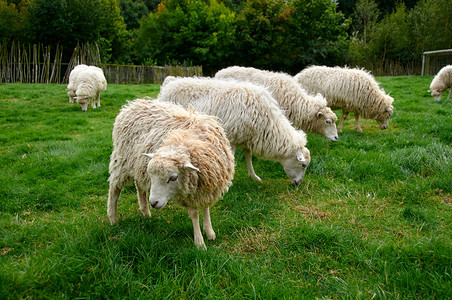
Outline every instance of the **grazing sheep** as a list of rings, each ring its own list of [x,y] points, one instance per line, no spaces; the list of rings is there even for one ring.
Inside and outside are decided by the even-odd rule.
[[[68,93],[69,99],[69,103],[74,103],[74,97],[76,96],[77,82],[77,78],[80,72],[87,69],[89,67],[88,66],[84,64],[80,64],[80,65],[75,66],[71,72],[70,72],[68,84],[67,89],[66,89]]]
[[[441,100],[442,94],[448,90],[446,89],[449,89],[449,93],[447,99],[449,101],[450,97],[452,90],[452,65],[447,65],[441,69],[431,82],[429,91],[436,101],[437,100]]]
[[[76,96],[75,98],[80,105],[81,105],[82,111],[86,111],[91,100],[92,102],[92,108],[96,108],[95,101],[97,97],[97,107],[100,107],[100,93],[106,90],[107,86],[107,83],[102,69],[94,66],[90,66],[79,73],[77,77],[76,86]]]
[[[342,117],[337,131],[341,133],[343,123],[349,112],[353,112],[355,116],[356,131],[362,132],[359,122],[359,116],[369,119],[375,119],[382,130],[387,129],[393,110],[392,104],[394,99],[382,91],[372,75],[365,71],[358,69],[354,69],[335,67],[317,66],[313,66],[305,69],[296,75],[295,78],[300,85],[309,92],[314,93],[321,93],[326,99],[330,108],[335,109],[342,109]]]
[[[194,227],[194,241],[196,246],[205,248],[204,240],[200,231],[198,209],[203,208],[203,227],[210,241],[215,239],[215,234],[211,225],[209,208],[226,193],[232,181],[234,170],[234,157],[231,151],[229,142],[226,137],[223,130],[214,117],[198,114],[192,111],[188,111],[177,105],[156,100],[146,100],[138,99],[123,106],[115,121],[112,135],[113,139],[113,151],[111,155],[109,169],[110,175],[109,179],[108,214],[111,224],[117,223],[117,202],[123,187],[133,181],[135,182],[140,210],[145,216],[151,216],[146,196],[150,190],[149,202],[153,208],[162,208],[171,200],[182,207],[186,207]]]
[[[192,107],[201,112],[218,117],[222,122],[223,127],[234,150],[236,146],[244,148],[244,153],[247,161],[248,175],[258,181],[262,181],[254,172],[252,162],[252,153],[261,158],[279,162],[283,165],[285,172],[291,180],[292,184],[297,185],[301,183],[310,160],[309,150],[305,147],[307,142],[305,133],[294,129],[282,112],[273,98],[265,88],[250,83],[208,78],[187,78],[171,78],[170,82],[166,82],[161,89],[158,98],[164,101],[173,102],[186,107]]]
[[[315,96],[308,95],[297,83],[292,76],[283,73],[279,73],[250,68],[233,66],[222,70],[216,73],[215,77],[222,79],[232,78],[241,81],[246,81],[264,86],[268,89],[280,106],[287,117],[295,127],[309,133],[315,133],[323,135],[331,141],[338,141],[338,138],[336,126],[337,116],[327,105],[326,101],[319,93]]]

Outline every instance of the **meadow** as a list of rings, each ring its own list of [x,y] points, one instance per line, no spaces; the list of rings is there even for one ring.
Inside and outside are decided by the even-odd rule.
[[[211,210],[212,224],[217,236],[217,241],[206,241],[207,251],[194,248],[192,224],[185,210],[172,204],[160,210],[151,209],[152,219],[144,218],[139,212],[134,186],[123,189],[118,208],[119,225],[110,226],[106,213],[109,157],[112,149],[111,130],[118,111],[126,101],[145,96],[156,97],[160,85],[110,85],[102,95],[102,107],[83,113],[78,104],[69,104],[64,84],[0,84],[0,299],[35,298],[191,299],[208,298],[262,299],[343,298],[425,298],[442,299],[450,297],[452,289],[452,100],[435,101],[426,91],[433,77],[408,76],[404,77],[377,77],[382,87],[394,97],[394,112],[387,130],[381,131],[374,120],[361,120],[362,133],[355,132],[353,115],[346,121],[339,142],[333,143],[318,135],[308,135],[312,160],[301,186],[292,187],[280,164],[254,158],[255,173],[263,179],[262,184],[248,179],[244,155],[240,149],[236,152],[236,172],[231,189]]]

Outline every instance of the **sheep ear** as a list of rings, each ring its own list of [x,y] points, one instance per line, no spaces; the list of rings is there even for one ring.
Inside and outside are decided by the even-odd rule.
[[[151,159],[154,159],[152,158],[156,155],[153,153],[144,153],[142,154]]]
[[[297,154],[297,160],[300,161],[305,161],[305,158],[301,151],[297,151],[296,156]]]
[[[323,116],[323,113],[322,112],[318,112],[317,114],[317,118],[318,116],[319,118]]]
[[[386,110],[386,111],[391,112],[393,109],[390,107],[389,106]]]
[[[185,169],[189,169],[192,170],[199,172],[199,169],[194,166],[190,163],[186,163],[184,166]]]
[[[431,93],[432,91],[429,89],[427,92]]]

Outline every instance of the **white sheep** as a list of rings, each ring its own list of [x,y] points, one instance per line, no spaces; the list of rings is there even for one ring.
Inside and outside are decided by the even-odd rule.
[[[218,117],[234,150],[236,146],[244,148],[244,154],[247,160],[248,174],[253,180],[262,181],[255,173],[252,163],[252,153],[261,158],[281,163],[292,184],[297,185],[301,183],[310,160],[310,153],[306,146],[307,141],[305,132],[295,130],[282,112],[273,98],[265,88],[250,83],[206,78],[173,78],[162,86],[158,98],[162,100],[180,104],[184,107],[192,107],[201,112]]]
[[[149,202],[153,208],[163,208],[170,200],[187,209],[193,224],[194,232],[194,241],[196,246],[205,248],[204,241],[200,230],[198,209],[203,209],[203,228],[209,240],[215,240],[215,234],[211,225],[209,208],[227,192],[233,177],[235,162],[229,143],[218,121],[212,116],[200,115],[192,111],[188,111],[177,105],[156,100],[149,100],[137,99],[122,107],[115,121],[112,135],[113,139],[113,151],[111,155],[109,169],[110,174],[109,181],[108,209],[107,214],[112,225],[118,222],[117,211],[117,202],[123,187],[131,182],[135,182],[140,210],[145,216],[151,217],[146,195],[149,190]]]
[[[78,74],[76,84],[76,95],[75,100],[81,105],[82,111],[86,111],[91,100],[92,102],[92,108],[96,108],[95,101],[97,97],[97,107],[100,107],[100,93],[106,90],[107,86],[107,82],[105,78],[104,74],[101,68],[94,66],[90,66],[83,70]]]
[[[337,128],[340,133],[342,130],[343,123],[349,112],[353,112],[355,116],[356,131],[362,132],[359,122],[359,116],[369,119],[375,119],[382,130],[387,129],[390,118],[393,112],[393,104],[394,99],[381,90],[378,84],[372,75],[365,71],[360,69],[355,69],[335,67],[317,66],[310,66],[299,73],[294,77],[302,87],[311,93],[321,93],[326,99],[330,108],[335,109],[342,109],[342,117]]]
[[[327,105],[326,101],[319,93],[315,96],[308,95],[298,84],[293,77],[287,74],[267,71],[248,67],[242,67],[234,66],[223,69],[216,73],[215,77],[222,79],[232,78],[241,81],[246,81],[261,85],[267,88],[278,103],[288,119],[297,128],[309,133],[315,133],[323,135],[331,141],[338,141],[338,136],[336,126],[337,116]]]
[[[87,69],[89,67],[88,66],[84,64],[80,64],[80,65],[75,66],[71,72],[70,72],[67,89],[66,88],[69,98],[69,103],[74,103],[74,98],[76,95],[77,83],[77,79],[80,72]]]
[[[442,94],[448,90],[446,89],[449,89],[449,93],[447,99],[449,101],[450,97],[452,90],[452,65],[447,65],[441,69],[431,82],[429,91],[436,101],[437,100],[441,100]]]

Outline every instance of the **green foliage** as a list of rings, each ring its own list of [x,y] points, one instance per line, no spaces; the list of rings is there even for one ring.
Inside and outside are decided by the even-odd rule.
[[[167,0],[160,4],[158,10],[142,20],[141,26],[136,35],[134,46],[138,60],[142,62],[150,58],[161,64],[203,65],[205,71],[209,73],[212,69],[226,66],[231,54],[229,49],[232,47],[234,30],[234,14],[223,4],[214,0],[208,1],[197,0],[193,1],[186,1]]]
[[[345,19],[343,14],[336,11],[336,5],[332,1],[324,0],[294,0],[293,5],[294,9],[291,16],[292,20],[290,24],[289,39],[291,45],[289,55],[293,59],[293,63],[287,60],[285,69],[293,72],[297,72],[307,65],[314,64],[336,65],[341,61],[343,52],[348,48],[347,31],[350,24],[349,20]]]
[[[111,227],[106,214],[108,167],[112,147],[111,132],[118,110],[130,99],[157,96],[160,85],[110,85],[102,95],[102,107],[82,113],[78,104],[69,104],[64,85],[0,84],[0,238],[0,298],[134,298],[176,298],[187,299],[210,298],[262,299],[337,298],[430,298],[447,299],[452,287],[452,235],[452,166],[452,106],[450,101],[437,102],[426,91],[433,77],[405,77],[379,77],[382,87],[394,97],[394,112],[388,130],[381,131],[374,120],[360,120],[364,133],[355,132],[353,117],[345,121],[339,142],[331,143],[322,136],[311,134],[307,137],[312,160],[302,184],[298,187],[291,186],[280,164],[254,158],[254,168],[264,182],[260,183],[248,179],[245,157],[239,148],[236,154],[236,174],[228,193],[211,209],[212,221],[218,240],[207,242],[207,251],[199,251],[193,247],[193,228],[185,210],[170,203],[162,210],[152,210],[152,219],[140,216],[134,186],[124,188],[118,206],[120,224]]]
[[[336,13],[336,5],[328,0],[314,0],[280,1],[258,0],[248,1],[237,15],[221,3],[214,1],[178,1],[168,0],[161,3],[158,10],[143,20],[136,36],[134,45],[138,60],[142,62],[149,58],[156,60],[160,64],[176,63],[181,64],[202,64],[207,75],[221,68],[232,64],[247,65],[268,69],[296,72],[309,63],[334,63],[340,59],[340,54],[347,48],[346,33],[349,24],[340,13]]]
[[[412,29],[411,41],[414,45],[416,50],[416,54],[420,54],[424,51],[442,49],[448,49],[452,48],[452,6],[450,0],[420,0],[410,15],[410,25]]]
[[[149,12],[148,8],[144,3],[140,1],[126,0],[120,0],[121,15],[123,16],[124,20],[128,30],[137,29],[139,26],[139,22],[143,16],[147,16]]]
[[[27,28],[27,11],[20,0],[15,4],[4,0],[0,0],[0,42],[14,37],[18,39],[21,39],[25,38],[25,28]]]
[[[431,0],[420,0],[413,9],[408,10],[403,3],[397,4],[393,12],[384,16],[379,22],[375,22],[378,11],[373,0],[361,0],[356,4],[370,3],[374,3],[373,10],[370,5],[366,15],[374,16],[369,24],[355,28],[360,31],[353,36],[350,46],[350,53],[352,57],[352,62],[362,66],[366,66],[376,61],[382,64],[387,60],[396,61],[404,66],[415,61],[419,64],[421,56],[424,51],[430,50],[447,49],[452,48],[452,31],[450,26],[452,13],[452,8],[449,0],[443,0],[439,1]],[[361,16],[364,20],[364,11]]]
[[[120,10],[116,0],[75,0],[71,1],[65,0],[34,0],[29,7],[30,34],[31,38],[30,42],[37,43],[42,43],[45,45],[62,45],[64,52],[64,60],[68,61],[76,44],[82,44],[88,42],[99,42],[103,58],[112,57],[125,60],[128,49],[126,43],[128,38],[123,19],[120,15]]]

